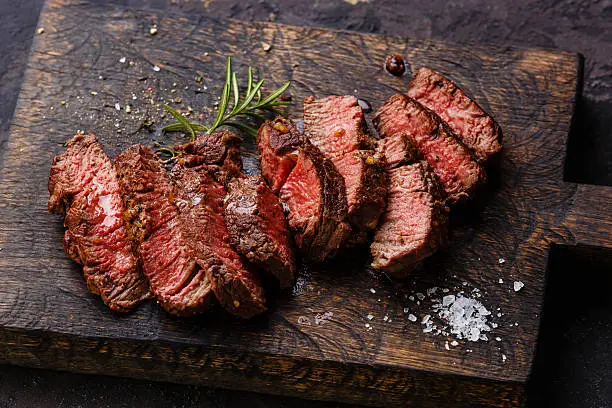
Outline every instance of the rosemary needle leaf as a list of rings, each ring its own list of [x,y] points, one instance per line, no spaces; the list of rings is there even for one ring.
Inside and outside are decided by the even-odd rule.
[[[291,83],[292,82],[288,81],[275,91],[273,92],[262,101],[257,104],[260,106],[266,105],[269,103],[275,100],[290,86]]]
[[[184,130],[190,133],[191,139],[191,140],[195,140],[196,135],[194,130],[190,125],[186,118],[179,113],[175,110],[166,104],[164,104],[164,108],[182,125]]]
[[[248,69],[248,81],[246,93],[248,96],[251,92],[253,84],[253,78],[252,69],[250,66]]]
[[[185,130],[183,124],[181,123],[175,123],[166,126],[162,128],[163,133],[164,132],[172,132],[181,131]],[[196,132],[207,131],[207,127],[198,123],[193,122],[189,122],[189,126]]]
[[[256,83],[250,94],[248,94],[239,109],[239,111],[243,111],[247,109],[251,103],[256,94],[259,92],[264,82],[264,80],[262,79]]]
[[[234,100],[234,105],[231,113],[235,113],[239,107],[239,103],[240,97],[238,83],[236,73],[232,73],[232,84]]]

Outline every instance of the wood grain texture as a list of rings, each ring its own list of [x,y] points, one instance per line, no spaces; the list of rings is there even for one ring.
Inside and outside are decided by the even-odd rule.
[[[72,370],[213,385],[377,405],[410,403],[415,406],[518,406],[530,368],[538,330],[548,250],[552,242],[572,244],[579,233],[565,221],[579,187],[562,182],[567,134],[580,80],[581,57],[571,53],[501,47],[463,46],[438,42],[266,24],[212,21],[64,1],[48,2],[40,23],[47,33],[36,38],[0,176],[0,357],[7,362]],[[216,313],[185,321],[170,317],[152,303],[127,316],[116,316],[85,290],[78,267],[66,258],[61,248],[62,218],[46,214],[46,183],[51,159],[78,128],[96,133],[111,156],[133,143],[167,139],[142,127],[146,115],[158,127],[169,120],[160,117],[159,102],[171,98],[178,107],[212,106],[221,89],[224,58],[230,54],[243,77],[249,63],[276,86],[288,79],[293,80],[292,95],[297,103],[288,114],[298,117],[303,96],[354,93],[379,107],[387,97],[406,88],[409,77],[395,78],[383,73],[383,60],[389,52],[404,54],[412,71],[423,64],[444,73],[467,89],[500,123],[506,138],[498,169],[491,170],[491,184],[471,208],[458,209],[453,215],[453,237],[449,249],[433,257],[414,281],[394,284],[366,273],[364,257],[342,260],[319,270],[305,271],[294,294],[280,299],[270,314],[245,323]],[[408,322],[402,310],[407,305],[416,316],[428,313],[427,306],[409,303],[403,295],[433,287],[461,288],[464,283],[485,293],[482,301],[492,310],[500,306],[504,313],[492,335],[502,337],[502,342],[465,343],[446,351],[444,338],[423,334],[421,325]],[[256,173],[253,145],[247,142],[246,168]],[[138,114],[127,115],[113,107],[131,102]],[[194,75],[201,75],[207,91],[195,93]],[[314,325],[317,313],[332,312],[334,319]],[[525,288],[518,294],[511,289],[513,280],[525,282]],[[376,316],[371,332],[364,328],[369,312]],[[147,30],[155,22],[160,32],[152,37]],[[135,67],[118,62],[124,55]],[[261,41],[273,46],[264,52]],[[588,239],[601,243],[600,234]]]
[[[566,220],[568,229],[570,230],[573,238],[572,243],[577,245],[608,249],[612,251],[612,187],[588,185],[578,185],[573,204]]]

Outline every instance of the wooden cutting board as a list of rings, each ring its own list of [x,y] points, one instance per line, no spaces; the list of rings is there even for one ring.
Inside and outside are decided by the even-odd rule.
[[[515,407],[521,405],[537,342],[549,247],[556,244],[612,248],[611,188],[570,184],[562,181],[567,137],[582,78],[582,57],[573,53],[535,49],[474,46],[262,23],[228,22],[108,7],[69,0],[54,0],[47,3],[38,25],[45,31],[36,37],[7,147],[0,158],[0,361],[21,365],[231,388],[382,406],[401,404],[418,407],[483,406]],[[111,313],[97,297],[87,292],[78,266],[65,257],[61,246],[63,217],[46,213],[48,175],[52,157],[63,150],[62,143],[80,129],[97,133],[110,156],[132,144],[174,143],[185,140],[182,135],[162,136],[158,129],[170,120],[160,117],[163,100],[186,112],[188,105],[208,119],[221,86],[226,55],[231,55],[243,80],[248,64],[256,68],[257,76],[267,78],[269,89],[291,79],[294,105],[287,113],[298,118],[305,95],[354,94],[369,101],[376,110],[392,93],[405,91],[410,77],[397,78],[384,74],[383,61],[390,52],[404,55],[411,71],[424,65],[445,73],[473,95],[500,122],[505,138],[499,165],[489,169],[490,183],[473,204],[452,211],[452,240],[448,249],[431,258],[420,272],[403,283],[392,282],[367,271],[367,250],[359,250],[317,271],[305,268],[293,294],[281,296],[269,313],[251,321],[237,321],[218,311],[197,318],[179,319],[167,315],[152,301],[126,316]],[[487,318],[498,325],[484,341],[451,343],[454,338],[423,332],[422,317],[432,313],[432,298],[440,297],[443,289],[475,298],[493,313]],[[246,171],[257,172],[252,143],[245,141]],[[514,281],[525,283],[519,293],[513,290]],[[157,36],[148,32],[157,23]],[[419,318],[415,323],[408,319],[409,313]]]

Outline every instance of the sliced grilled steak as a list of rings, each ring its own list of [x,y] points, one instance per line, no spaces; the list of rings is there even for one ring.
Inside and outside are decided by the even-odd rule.
[[[478,161],[484,161],[490,156],[500,151],[502,134],[501,129],[491,116],[486,113],[477,103],[472,100],[459,88],[451,81],[438,73],[426,68],[420,68],[409,86],[408,95],[441,117],[450,127],[468,148],[472,149]]]
[[[222,184],[216,181],[205,166],[190,168],[178,165],[169,173],[175,185],[175,197],[182,223],[185,227],[186,237],[193,248],[200,266],[207,271],[207,275],[212,283],[212,289],[220,303],[227,311],[239,317],[248,318],[266,311],[264,292],[258,278],[243,261],[230,244],[230,237],[224,217],[224,202],[226,191]]]
[[[195,141],[179,146],[174,149],[184,154],[179,158],[178,163],[187,167],[194,167],[202,164],[206,164],[215,177],[216,180],[224,184],[233,178],[241,175],[242,165],[242,161],[240,153],[240,147],[242,139],[234,133],[226,131],[222,131],[211,134],[199,134]]]
[[[412,138],[403,133],[402,133],[380,139],[378,149],[385,158],[385,164],[388,169],[415,162],[418,158],[419,154],[415,144]]]
[[[321,152],[314,146],[306,142],[298,150],[297,162],[293,170],[280,190],[280,200],[287,205],[289,225],[294,232],[294,238],[298,247],[306,258],[314,262],[320,262],[336,254],[338,250],[343,246],[350,235],[351,229],[346,221],[347,215],[347,208],[344,181],[331,161],[325,158]]]
[[[230,242],[237,251],[244,256],[253,264],[264,270],[278,280],[281,288],[291,288],[295,279],[295,261],[286,218],[277,197],[272,192],[260,177],[234,179],[228,186],[228,194],[225,200],[225,218],[230,238]]]
[[[224,307],[237,315],[249,317],[263,309],[263,293],[250,274],[244,267],[238,255],[232,250],[227,242],[227,231],[222,217],[224,189],[203,166],[193,168],[177,165],[172,172],[172,178],[166,173],[159,160],[149,148],[137,145],[121,153],[115,160],[119,172],[132,237],[140,244],[139,251],[144,271],[159,302],[168,312],[178,315],[192,315],[203,312],[211,306],[216,295]],[[257,298],[258,307],[256,312],[251,309],[250,298]]]
[[[120,188],[115,170],[111,161],[102,149],[95,136],[78,134],[68,142],[66,152],[54,159],[48,184],[50,195],[48,206],[49,211],[54,212],[66,211],[64,246],[66,252],[71,259],[83,265],[83,272],[88,288],[92,293],[99,294],[106,305],[115,311],[124,312],[135,307],[137,303],[150,297],[150,293],[148,283],[137,267],[137,263],[122,215],[123,210]]]
[[[205,269],[198,263],[198,257],[191,245],[188,226],[181,221],[173,187],[171,181],[159,160],[151,149],[136,144],[120,154],[114,159],[124,194],[123,199],[126,210],[125,214],[132,238],[139,246],[138,250],[144,273],[149,280],[151,288],[162,307],[170,313],[178,315],[194,315],[206,310],[214,303],[214,296],[211,290],[212,284]]]
[[[384,167],[374,155],[375,140],[368,135],[362,109],[354,96],[330,96],[316,101],[313,96],[304,99],[304,119],[305,135],[335,166],[345,182],[349,219],[356,232],[374,229],[384,208],[387,182]]]
[[[455,203],[470,196],[486,179],[485,171],[471,156],[469,151],[454,135],[452,131],[440,118],[406,95],[396,94],[386,101],[373,118],[373,122],[381,136],[385,138],[400,135],[408,136],[417,148],[420,154],[430,165],[444,187],[450,203]]]
[[[272,121],[266,121],[259,129],[257,137],[257,142],[260,155],[261,172],[263,177],[271,188],[273,192],[277,194],[291,172],[295,166],[297,159],[297,148],[303,144],[304,138],[291,120],[279,117]]]
[[[377,230],[371,248],[373,259],[372,268],[385,271],[395,277],[403,277],[424,259],[432,254],[447,241],[448,227],[447,209],[444,204],[444,190],[426,162],[422,161],[411,164],[389,169],[389,192],[387,198],[387,206]]]

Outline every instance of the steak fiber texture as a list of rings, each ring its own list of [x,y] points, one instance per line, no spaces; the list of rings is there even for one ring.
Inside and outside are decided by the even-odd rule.
[[[414,100],[403,94],[395,94],[386,101],[373,118],[373,122],[382,138],[408,137],[422,158],[427,161],[442,184],[447,194],[449,202],[453,204],[471,197],[475,191],[486,181],[486,175],[484,170],[472,157],[469,150],[457,139],[451,129],[436,115]]]
[[[151,287],[162,307],[170,313],[178,315],[191,315],[202,313],[215,303],[215,296],[229,312],[242,317],[250,317],[265,310],[263,290],[249,271],[227,241],[227,232],[223,218],[223,200],[225,190],[205,165],[186,167],[179,164],[168,174],[152,150],[137,144],[121,153],[115,160],[124,192],[124,201],[132,238],[139,243],[139,253],[143,266],[143,270],[150,282]],[[250,302],[254,297],[258,306],[254,307]]]
[[[466,146],[473,151],[474,155],[478,161],[484,161],[501,150],[502,131],[494,119],[450,80],[436,72],[424,67],[419,69],[409,85],[408,96],[416,100],[424,106],[434,112],[443,119]]]
[[[54,159],[48,184],[50,195],[47,208],[52,212],[66,212],[65,223],[64,249],[69,257],[83,266],[83,272],[88,290],[101,296],[104,303],[114,311],[125,312],[133,308],[141,301],[151,296],[148,283],[139,270],[125,223],[122,217],[123,209],[120,186],[114,166],[94,135],[77,134],[68,142],[66,151]]]
[[[307,97],[304,101],[304,123],[305,135],[311,143],[320,149],[324,156],[332,162],[345,181],[349,220],[356,235],[367,236],[359,233],[374,229],[385,206],[387,179],[382,160],[375,152],[376,141],[368,134],[363,112],[355,96],[330,96],[322,99]]]
[[[229,233],[230,241],[234,248],[252,264],[263,270],[269,275],[275,277],[282,289],[293,287],[296,275],[295,260],[287,221],[278,199],[260,177],[238,178],[229,183],[227,196],[225,200],[225,219]]]

